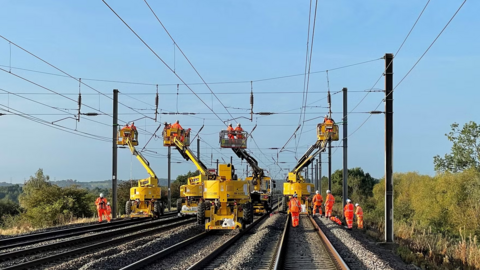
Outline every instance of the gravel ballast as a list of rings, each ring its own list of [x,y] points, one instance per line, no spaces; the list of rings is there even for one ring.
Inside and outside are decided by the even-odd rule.
[[[396,255],[392,251],[383,248],[369,241],[365,238],[358,237],[355,228],[351,231],[346,230],[345,228],[325,218],[320,218],[317,216],[313,218],[317,223],[343,259],[351,269],[386,270],[392,269],[399,270],[414,270],[421,269],[413,265],[407,265]]]
[[[216,269],[220,270],[235,269],[258,269],[269,264],[268,258],[270,258],[274,255],[276,246],[282,234],[286,219],[286,215],[278,213],[267,218],[259,225],[240,239],[220,256],[217,258],[209,265],[204,269]]]
[[[153,235],[139,238],[139,239],[115,246],[107,246],[103,249],[77,258],[49,268],[51,270],[76,269],[80,269],[84,270],[89,269],[102,269],[106,270],[111,269],[119,269],[136,261],[191,237],[203,231],[197,226],[193,224],[191,225],[184,225]]]
[[[208,255],[214,250],[234,236],[238,233],[238,230],[234,230],[230,231],[219,231],[215,232],[211,235],[207,235],[206,237],[195,243],[193,243],[189,246],[178,252],[170,255],[166,258],[158,261],[145,268],[147,270],[170,269],[188,269],[190,266],[199,261]]]

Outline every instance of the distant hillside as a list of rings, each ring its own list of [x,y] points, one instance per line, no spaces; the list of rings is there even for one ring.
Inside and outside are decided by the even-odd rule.
[[[2,187],[3,185],[3,187],[15,185],[16,184],[13,184],[5,182],[0,182],[0,187]]]
[[[108,188],[106,189],[111,188],[112,184],[112,180],[94,181],[86,182],[69,179],[65,180],[50,181],[52,182],[50,183],[57,185],[61,187],[67,187],[75,185],[85,188],[89,189],[102,188],[100,189]],[[159,179],[160,185],[162,186],[166,186],[167,184],[167,179]],[[121,181],[128,181],[126,180],[118,180]]]

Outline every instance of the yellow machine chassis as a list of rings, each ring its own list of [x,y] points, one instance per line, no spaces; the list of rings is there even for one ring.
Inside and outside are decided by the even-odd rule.
[[[204,191],[203,195],[204,199],[212,201],[212,205],[210,209],[205,211],[205,217],[211,219],[205,225],[205,230],[213,230],[234,229],[238,228],[243,229],[243,225],[238,218],[243,218],[243,211],[240,211],[238,206],[250,201],[250,185],[248,181],[232,180],[208,180],[204,182]],[[214,203],[215,201],[220,203],[220,206],[216,211]],[[224,226],[225,222],[230,222],[230,226]],[[231,210],[230,206],[233,206],[233,210]]]
[[[314,188],[314,184],[310,183],[293,183],[285,182],[284,185],[283,193],[285,197],[292,196],[296,193],[298,198],[302,205],[303,204],[304,204],[307,212],[309,214],[311,213],[310,206],[310,202],[309,204],[308,198],[313,192]],[[286,213],[290,213],[289,209]],[[286,201],[289,202],[288,198]],[[306,212],[301,212],[304,213]]]
[[[197,213],[198,204],[200,200],[203,196],[203,185],[197,184],[193,185],[182,185],[180,188],[180,194],[181,198],[185,198],[185,202],[183,202],[181,206],[182,208],[179,212],[182,216],[185,215],[196,215]]]

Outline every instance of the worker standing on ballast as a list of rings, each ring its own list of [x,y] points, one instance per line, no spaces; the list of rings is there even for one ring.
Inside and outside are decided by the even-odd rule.
[[[105,215],[106,215],[108,223],[110,220],[109,214],[108,216],[106,212],[107,208],[107,199],[103,197],[105,196],[101,192],[95,203],[96,204],[99,218],[99,223],[102,222],[102,216]]]
[[[346,201],[347,203],[344,208],[344,216],[346,220],[347,225],[349,230],[351,230],[353,226],[354,210],[354,205],[352,204],[350,199],[347,199]]]
[[[335,202],[335,199],[333,195],[332,195],[330,190],[325,191],[327,192],[326,200],[325,205],[325,214],[327,218],[330,218],[332,216],[332,212],[333,206]]]
[[[292,221],[292,225],[293,227],[297,227],[299,224],[299,214],[301,209],[301,205],[297,198],[297,194],[295,192],[293,195],[293,198],[290,199],[289,204],[289,209],[291,213]]]
[[[108,218],[109,216],[110,218],[111,211],[111,207],[109,202],[107,202],[106,214]]]
[[[317,189],[316,194],[315,196],[314,196],[312,201],[313,205],[313,212],[314,216],[318,211],[318,214],[323,215],[321,205],[322,207],[323,199],[321,195]]]
[[[355,203],[356,209],[355,214],[357,218],[357,228],[359,229],[363,229],[363,210],[357,202],[356,205]]]

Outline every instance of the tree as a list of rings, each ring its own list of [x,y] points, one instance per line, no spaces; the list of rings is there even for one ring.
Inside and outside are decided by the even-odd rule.
[[[444,159],[437,154],[434,158],[434,162],[435,170],[442,172],[448,171],[453,172],[459,172],[470,168],[474,168],[480,172],[480,126],[471,120],[470,122],[465,124],[462,129],[459,128],[459,124],[455,123],[451,125],[451,131],[445,135],[453,144],[450,154],[445,154]]]

